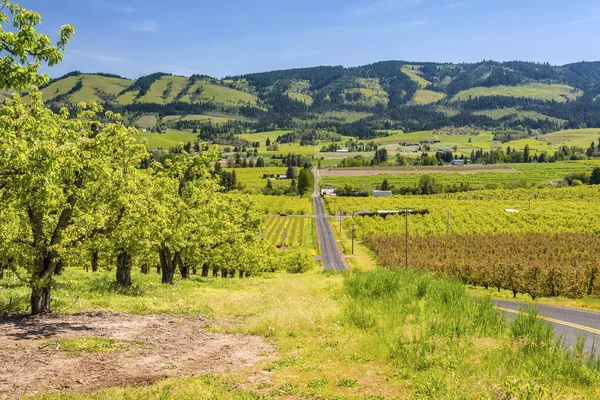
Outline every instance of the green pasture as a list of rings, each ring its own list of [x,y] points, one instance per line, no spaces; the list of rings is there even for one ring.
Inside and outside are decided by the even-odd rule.
[[[453,97],[451,101],[464,101],[470,98],[475,98],[487,96],[504,96],[530,98],[534,99],[551,101],[564,102],[568,100],[574,100],[584,94],[577,89],[566,85],[552,84],[545,84],[537,83],[528,85],[514,86],[478,87],[463,91]]]
[[[427,104],[432,104],[444,99],[446,97],[444,93],[437,92],[429,90],[417,90],[417,91],[413,100],[415,103],[420,105]]]
[[[147,147],[150,149],[161,149],[166,150],[181,143],[185,144],[189,142],[193,142],[197,139],[198,135],[187,131],[180,131],[172,129],[168,129],[167,133],[162,133],[142,132],[137,135],[138,140],[147,140]]]

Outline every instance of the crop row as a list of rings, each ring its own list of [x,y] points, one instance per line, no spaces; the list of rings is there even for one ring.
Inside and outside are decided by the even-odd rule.
[[[593,234],[563,234],[559,235],[528,234],[524,235],[458,235],[419,237],[411,237],[408,241],[408,267],[455,276],[465,282],[486,287],[511,290],[515,296],[519,293],[529,294],[532,298],[560,296],[572,298],[587,296],[600,297],[600,280],[598,275],[600,262],[600,237]],[[406,238],[400,236],[371,237],[365,242],[376,254],[381,265],[389,267],[402,267],[406,265]]]

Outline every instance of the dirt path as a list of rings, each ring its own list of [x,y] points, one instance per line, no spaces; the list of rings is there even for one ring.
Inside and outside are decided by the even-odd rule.
[[[62,391],[83,392],[106,387],[144,385],[166,377],[219,372],[250,366],[264,358],[274,354],[274,347],[259,337],[208,333],[202,332],[206,322],[198,319],[181,318],[159,315],[142,317],[104,313],[90,316],[46,317],[16,317],[0,318],[0,399],[15,399],[25,395]],[[118,349],[107,352],[83,352],[79,354],[59,347],[60,339],[104,338],[117,340]]]

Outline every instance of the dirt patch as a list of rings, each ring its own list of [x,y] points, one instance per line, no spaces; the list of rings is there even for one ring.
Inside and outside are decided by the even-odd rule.
[[[480,167],[476,168],[454,167],[442,167],[428,168],[424,167],[422,168],[400,169],[338,169],[329,171],[325,170],[319,171],[319,176],[328,177],[355,177],[366,176],[387,175],[410,174],[450,174],[448,173],[465,174],[492,173],[519,173],[519,171],[510,167],[496,168],[490,168]]]
[[[274,347],[259,337],[208,333],[203,331],[206,324],[204,320],[159,315],[140,317],[127,315],[102,313],[97,315],[57,317],[16,317],[0,318],[0,399],[15,399],[25,395],[62,391],[73,392],[83,392],[106,387],[144,385],[166,377],[221,372],[246,367],[274,354]],[[101,338],[118,340],[120,345],[117,350],[104,352],[73,352],[60,346],[67,338],[69,343],[86,338]]]

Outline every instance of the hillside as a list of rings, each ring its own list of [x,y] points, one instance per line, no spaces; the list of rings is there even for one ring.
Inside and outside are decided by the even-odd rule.
[[[496,128],[536,131],[543,134],[564,129],[600,127],[600,104],[594,100],[600,96],[600,63],[580,63],[561,66],[522,62],[485,62],[468,64],[446,64],[387,61],[359,67],[330,66],[263,72],[217,79],[202,75],[186,77],[157,73],[131,80],[114,75],[71,73],[54,80],[43,89],[46,103],[56,109],[65,106],[73,109],[81,101],[96,101],[125,115],[127,121],[144,129],[158,129],[162,126],[180,130],[200,128],[204,125],[220,126],[231,133],[301,127],[323,129],[341,129],[344,135],[364,138],[376,137],[378,131],[389,130],[418,131],[436,129],[446,126],[475,126],[487,129]],[[9,92],[1,92],[0,99],[5,99]]]

